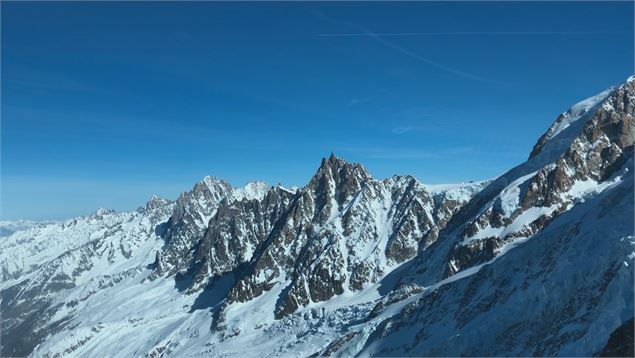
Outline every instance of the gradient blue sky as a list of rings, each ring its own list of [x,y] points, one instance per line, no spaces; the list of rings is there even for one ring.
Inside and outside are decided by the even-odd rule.
[[[152,193],[172,199],[206,174],[224,178],[237,186],[256,179],[288,185],[305,185],[322,158],[332,152],[348,160],[363,163],[376,178],[410,173],[425,183],[443,183],[492,178],[525,160],[536,141],[558,114],[574,103],[626,79],[633,71],[633,2],[524,3],[504,2],[476,3],[443,2],[373,3],[148,3],[34,3],[2,2],[2,219],[61,219],[89,213],[100,207],[128,210],[142,205]]]

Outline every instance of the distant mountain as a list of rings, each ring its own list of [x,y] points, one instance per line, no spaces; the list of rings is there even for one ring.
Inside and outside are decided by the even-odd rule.
[[[15,221],[0,221],[0,237],[10,236],[15,232],[25,230],[35,226],[45,226],[56,222],[52,221],[48,221],[40,222],[25,220],[19,220]]]
[[[428,186],[407,175],[375,180],[362,165],[347,162],[333,155],[323,160],[306,187],[288,188],[255,182],[239,189],[220,179],[206,177],[174,201],[154,197],[136,211],[122,213],[101,209],[89,216],[58,223],[30,224],[2,223],[4,237],[0,237],[1,343],[3,356],[300,356],[548,356],[633,355],[634,277],[633,145],[635,134],[635,82],[634,78],[577,104],[559,116],[534,147],[527,161],[490,182]]]

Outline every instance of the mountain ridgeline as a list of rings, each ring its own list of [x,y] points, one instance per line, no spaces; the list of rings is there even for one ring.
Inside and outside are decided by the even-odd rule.
[[[323,159],[309,183],[295,189],[255,182],[238,189],[223,180],[207,177],[174,201],[153,197],[145,206],[129,213],[106,210],[60,223],[7,223],[7,236],[0,238],[1,356],[294,356],[632,356],[635,247],[633,209],[633,147],[635,135],[635,79],[631,79],[581,102],[561,114],[535,145],[528,160],[493,180],[453,185],[425,185],[409,175],[375,180],[363,166],[333,156]]]

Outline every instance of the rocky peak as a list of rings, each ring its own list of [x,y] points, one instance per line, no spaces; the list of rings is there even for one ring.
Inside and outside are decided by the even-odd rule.
[[[316,173],[312,178],[306,188],[313,194],[316,200],[316,208],[319,215],[328,217],[333,209],[333,204],[342,205],[353,197],[362,187],[365,182],[372,179],[370,175],[361,164],[351,163],[337,157],[332,153],[328,159],[323,158],[321,164]]]
[[[470,198],[468,193],[450,207],[445,199],[438,209],[424,186],[411,176],[396,176],[381,181],[373,180],[361,165],[349,163],[332,155],[327,159],[323,159],[319,169],[308,185],[287,201],[286,209],[275,215],[276,221],[266,226],[269,232],[241,234],[243,238],[260,238],[253,241],[259,248],[255,252],[248,269],[243,271],[228,295],[228,303],[249,301],[280,285],[284,286],[276,304],[275,317],[282,318],[311,303],[326,301],[346,291],[359,291],[380,279],[388,272],[430,245],[435,239],[440,228],[434,223],[438,217],[451,215]],[[228,271],[219,262],[242,262],[246,256],[235,249],[231,251],[237,259],[212,261],[211,265],[201,264],[202,274],[198,277],[207,277],[206,266],[223,273]],[[224,244],[241,241],[239,236],[228,240],[209,240],[214,244],[223,244],[212,250],[204,249],[216,257],[227,251]],[[214,225],[209,227],[222,230],[217,234],[210,229],[205,236],[228,237],[235,231],[230,225]],[[271,217],[255,211],[251,216],[233,212],[231,217]],[[242,239],[244,247],[257,246]],[[242,228],[256,226],[252,225],[237,225]],[[220,219],[218,214],[212,221]]]
[[[370,175],[362,165],[357,163],[350,163],[340,158],[337,158],[332,152],[328,159],[322,158],[320,166],[310,182],[308,187],[315,188],[323,178],[325,178],[334,183],[337,188],[353,180],[358,183],[371,179]]]
[[[197,198],[202,197],[206,199],[214,199],[219,200],[232,190],[231,185],[227,181],[210,176],[206,176],[200,181],[195,184],[191,192],[185,194],[189,194]]]
[[[548,143],[553,142],[551,146],[561,148],[568,146],[571,141],[573,136],[577,135],[579,132],[595,114],[596,110],[602,106],[606,106],[605,103],[611,99],[617,92],[624,91],[634,83],[633,76],[630,76],[624,83],[619,86],[614,86],[607,89],[596,95],[579,102],[569,108],[567,111],[560,114],[544,134],[538,140],[530,154],[529,160],[536,156],[544,150]]]
[[[183,193],[179,196],[173,217],[174,221],[178,220],[189,213],[196,215],[200,225],[205,226],[211,215],[220,201],[233,191],[231,185],[226,181],[212,177],[206,176],[204,179],[196,183],[191,191]]]
[[[232,195],[234,190],[228,182],[211,176],[207,176],[194,185],[191,191],[182,193],[176,201],[173,212],[165,226],[162,236],[165,240],[164,254],[161,256],[162,272],[157,272],[156,276],[160,273],[170,273],[185,271],[192,260],[192,246],[202,239],[210,220],[223,200]]]
[[[579,197],[602,192],[607,187],[620,181],[629,169],[628,159],[632,157],[635,134],[635,82],[630,79],[618,87],[614,87],[575,105],[558,118],[537,144],[527,162],[500,177],[493,187],[501,189],[492,197],[485,198],[490,202],[473,208],[477,210],[464,227],[460,236],[461,240],[452,251],[446,276],[492,259],[507,245],[517,240],[531,237],[544,229],[551,221],[583,202]]]
[[[152,210],[163,207],[166,205],[170,204],[172,201],[159,197],[156,195],[152,195],[150,199],[148,201],[145,206],[145,210]]]
[[[268,192],[271,187],[266,183],[262,181],[254,181],[246,184],[244,187],[240,188],[234,189],[233,193],[233,197],[237,200],[262,200],[266,196]]]
[[[100,208],[90,215],[90,218],[94,218],[99,219],[103,218],[105,216],[111,215],[116,213],[117,212],[113,209]]]

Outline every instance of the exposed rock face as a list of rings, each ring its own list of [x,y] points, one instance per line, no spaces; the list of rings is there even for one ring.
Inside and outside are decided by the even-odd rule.
[[[635,136],[635,125],[632,117],[635,112],[635,81],[629,81],[617,88],[612,89],[579,104],[560,116],[534,147],[528,164],[544,163],[542,168],[517,178],[509,176],[503,178],[513,181],[496,196],[472,219],[464,226],[460,235],[461,241],[451,251],[446,276],[452,275],[464,268],[488,261],[498,254],[505,244],[513,240],[530,237],[540,231],[556,217],[574,206],[597,185],[608,183],[632,155]],[[554,153],[558,149],[563,151],[556,157]],[[568,127],[562,128],[564,123],[569,123]],[[570,133],[571,129],[576,129],[576,133]]]
[[[207,277],[217,278],[237,270],[249,262],[258,248],[267,238],[276,223],[285,212],[295,193],[280,187],[270,188],[262,200],[254,199],[245,199],[238,201],[224,200],[213,217],[202,241],[196,248],[191,273],[195,276],[189,291],[195,291],[207,282]]]
[[[269,188],[264,182],[252,182],[241,188],[234,188],[226,181],[207,176],[201,181],[196,183],[191,191],[182,193],[176,201],[174,211],[167,223],[161,227],[160,235],[165,239],[165,246],[161,260],[161,270],[155,270],[152,277],[155,278],[164,274],[172,275],[176,273],[183,274],[192,274],[193,265],[200,265],[200,245],[207,245],[208,241],[202,242],[211,220],[222,205],[225,212],[236,201],[258,201],[262,199]]]
[[[228,293],[227,304],[249,301],[278,285],[284,285],[275,310],[276,317],[281,318],[310,303],[325,301],[345,291],[358,291],[380,279],[393,268],[413,257],[436,240],[438,233],[458,209],[480,190],[484,183],[466,184],[449,190],[427,191],[426,187],[410,176],[397,176],[380,181],[373,179],[362,165],[346,162],[332,155],[324,160],[306,187],[296,190],[274,187],[259,195],[245,195],[245,191],[265,191],[262,185],[247,186],[241,193],[224,182],[208,177],[178,199],[174,211],[162,234],[166,242],[164,250],[155,260],[153,277],[176,274],[193,277],[186,290],[190,293],[199,292],[215,280],[230,275],[234,283]]]
[[[260,231],[232,236],[233,227],[213,224],[208,232],[209,242],[218,245],[210,250],[205,248],[202,252],[211,254],[211,260],[202,256],[200,262],[209,262],[214,275],[219,275],[248,262],[248,266],[236,273],[237,281],[228,296],[228,303],[249,301],[278,285],[284,285],[276,307],[276,317],[281,318],[310,303],[325,301],[347,290],[356,291],[378,280],[393,268],[415,255],[433,242],[440,227],[435,222],[435,218],[445,218],[468,200],[470,196],[459,196],[450,201],[438,196],[436,202],[421,184],[411,177],[395,177],[380,181],[374,180],[361,165],[348,163],[331,155],[328,159],[324,159],[308,185],[291,195],[280,193],[272,194],[265,206],[254,202],[229,210],[223,220],[233,222],[234,218],[249,218],[249,223],[238,226]],[[228,255],[225,241],[234,248]],[[246,253],[254,253],[250,261]]]
[[[192,277],[187,289],[189,293],[199,292],[215,280],[230,274],[234,283],[228,294],[227,303],[248,301],[279,285],[285,285],[276,308],[276,315],[279,319],[312,302],[325,301],[347,290],[357,291],[378,280],[394,267],[411,258],[435,241],[438,232],[453,214],[477,192],[483,183],[469,184],[460,188],[461,193],[449,195],[444,190],[430,194],[424,186],[409,176],[388,178],[382,181],[374,180],[362,165],[349,163],[332,155],[324,160],[306,187],[296,190],[289,190],[282,187],[266,188],[261,183],[251,184],[239,191],[223,181],[208,177],[196,184],[192,191],[182,194],[176,202],[174,212],[160,233],[165,240],[165,246],[161,253],[156,255],[151,278],[175,274]]]
[[[223,199],[232,193],[232,186],[225,181],[210,177],[206,177],[201,181],[196,183],[191,191],[181,194],[177,200],[173,213],[166,225],[163,234],[166,248],[162,257],[162,269],[171,273],[187,271],[193,258],[192,248],[202,237],[208,226],[209,221]]]

